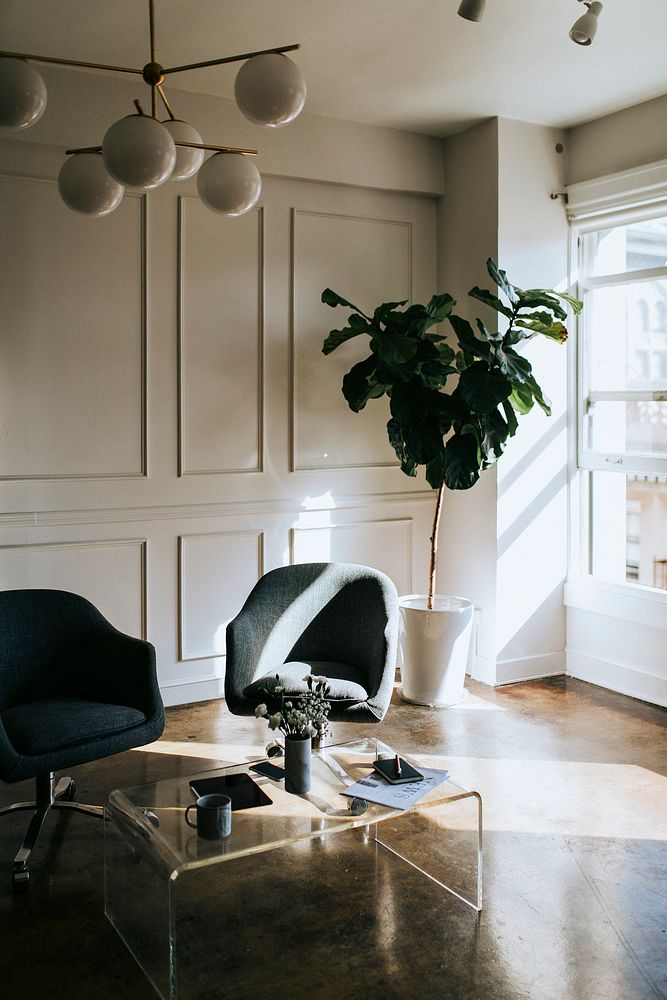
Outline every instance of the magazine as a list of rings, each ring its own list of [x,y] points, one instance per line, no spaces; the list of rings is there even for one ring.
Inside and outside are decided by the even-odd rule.
[[[388,807],[404,810],[408,809],[430,791],[445,781],[449,776],[449,772],[427,768],[419,766],[419,771],[424,776],[422,780],[393,785],[388,783],[377,773],[372,773],[348,786],[341,794],[350,797],[364,799],[370,802]]]

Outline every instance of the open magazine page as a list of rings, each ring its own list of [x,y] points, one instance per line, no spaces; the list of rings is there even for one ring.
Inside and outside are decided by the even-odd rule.
[[[348,786],[341,794],[350,797],[359,798],[391,808],[406,810],[430,791],[445,781],[450,772],[421,767],[419,772],[423,774],[423,780],[392,785],[388,783],[377,773],[372,773]]]

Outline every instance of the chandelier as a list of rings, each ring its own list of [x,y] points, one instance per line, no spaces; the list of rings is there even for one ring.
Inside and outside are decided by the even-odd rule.
[[[133,101],[137,110],[109,127],[100,145],[68,150],[58,177],[58,190],[67,207],[87,215],[106,216],[120,204],[126,187],[145,193],[169,180],[184,180],[197,173],[198,194],[208,208],[229,216],[239,216],[253,209],[261,194],[261,177],[250,157],[257,155],[257,150],[206,144],[194,126],[175,117],[164,88],[166,79],[186,71],[235,62],[243,62],[235,81],[235,100],[243,115],[256,125],[280,127],[295,119],[304,107],[307,88],[299,67],[284,54],[299,48],[298,43],[179,66],[165,68],[157,61],[154,0],[148,0],[150,49],[149,62],[141,69],[97,64],[29,54],[0,51],[0,125],[22,131],[37,123],[45,111],[47,100],[46,85],[31,61],[89,68],[139,76],[151,89],[151,114],[146,113],[138,100]],[[163,104],[168,118],[158,120],[158,100]],[[204,162],[206,151],[214,153]]]

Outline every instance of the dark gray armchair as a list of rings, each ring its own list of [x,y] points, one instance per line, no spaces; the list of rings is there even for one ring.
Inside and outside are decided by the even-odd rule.
[[[115,629],[86,599],[68,592],[49,590],[17,590],[0,592],[0,780],[11,783],[34,777],[36,781],[35,802],[17,802],[0,810],[0,815],[23,810],[34,810],[28,831],[14,862],[14,885],[27,884],[29,877],[28,860],[49,810],[67,809],[101,817],[102,807],[74,803],[75,783],[67,776],[56,783],[54,772],[153,742],[164,729],[164,710],[156,678],[155,651],[151,644],[125,635]]]
[[[277,673],[289,694],[305,693],[307,673],[328,678],[332,721],[352,721],[376,723],[382,721],[390,702],[395,675],[398,622],[398,596],[392,580],[375,569],[354,564],[312,563],[278,568],[264,575],[255,586],[238,615],[227,627],[227,652],[225,695],[231,713],[249,716],[263,700],[262,688],[275,682]]]

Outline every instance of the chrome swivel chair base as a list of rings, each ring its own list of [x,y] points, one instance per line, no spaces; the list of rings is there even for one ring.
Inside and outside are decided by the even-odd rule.
[[[33,811],[33,815],[21,846],[13,861],[13,885],[15,889],[28,888],[30,873],[28,865],[31,853],[35,846],[47,815],[52,810],[65,810],[103,818],[104,810],[103,806],[85,805],[73,801],[75,790],[75,780],[69,777],[62,777],[56,782],[54,771],[36,777],[36,787],[35,802],[19,802],[0,809],[0,816],[23,811]]]

